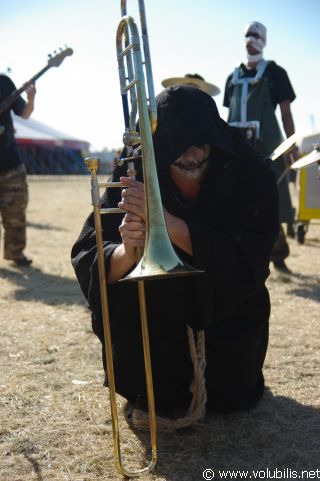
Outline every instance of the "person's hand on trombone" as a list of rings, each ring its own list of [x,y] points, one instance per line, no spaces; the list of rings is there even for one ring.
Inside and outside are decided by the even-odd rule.
[[[136,247],[142,248],[144,247],[145,239],[145,225],[142,221],[140,217],[128,212],[124,217],[120,226],[119,225],[119,230],[125,250],[130,255],[134,255],[134,251]]]
[[[144,184],[132,178],[128,177],[121,177],[120,180],[123,185],[122,194],[122,200],[119,202],[118,207],[126,211],[139,217],[144,224],[146,220],[145,199]]]
[[[146,227],[144,222],[145,216],[144,186],[142,183],[127,177],[121,177],[120,181],[123,183],[122,199],[117,206],[126,212],[119,227],[122,242],[115,250],[112,255],[107,279],[108,283],[114,283],[124,276],[133,266],[137,261],[138,255],[137,248],[144,250]]]
[[[143,249],[145,240],[145,215],[146,217],[145,208],[145,203],[144,184],[130,177],[121,177],[120,181],[122,182],[124,188],[122,190],[122,198],[118,205],[121,209],[127,212],[123,219],[121,224],[119,227],[119,231],[125,248],[128,254],[133,254],[133,249],[138,247]]]

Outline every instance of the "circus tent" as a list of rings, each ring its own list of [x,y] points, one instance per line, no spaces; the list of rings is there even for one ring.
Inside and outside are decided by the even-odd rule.
[[[13,119],[15,131],[15,135],[22,158],[26,166],[28,174],[61,174],[86,174],[87,170],[83,162],[83,158],[89,150],[90,146],[89,142],[82,140],[48,126],[32,118],[26,120],[20,117],[13,115]]]

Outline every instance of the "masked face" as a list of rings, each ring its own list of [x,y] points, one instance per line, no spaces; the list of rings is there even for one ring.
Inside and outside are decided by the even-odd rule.
[[[265,45],[265,43],[260,37],[257,33],[248,31],[245,36],[245,40],[246,48],[249,54],[254,54],[261,53]]]
[[[246,26],[245,33],[245,44],[247,52],[247,57],[248,61],[252,63],[256,63],[260,61],[263,57],[263,50],[266,45],[266,37],[267,31],[265,26],[259,22],[255,21]]]
[[[204,174],[208,167],[209,163],[210,146],[206,144],[201,146],[192,146],[185,151],[171,166],[171,171],[174,177],[178,176],[179,177],[188,180],[200,180],[203,178]]]

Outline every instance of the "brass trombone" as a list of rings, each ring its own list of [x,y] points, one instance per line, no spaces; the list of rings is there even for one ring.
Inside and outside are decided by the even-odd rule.
[[[153,82],[144,4],[143,0],[139,0],[139,8],[144,54],[144,62],[142,56],[139,32],[134,19],[126,14],[126,0],[121,0],[121,9],[122,17],[118,26],[116,40],[120,84],[125,124],[124,143],[126,147],[126,158],[129,168],[129,174],[134,175],[134,162],[141,157],[145,189],[146,207],[146,238],[144,251],[140,261],[132,272],[124,280],[137,281],[139,296],[145,369],[149,414],[151,445],[151,459],[146,467],[131,472],[122,466],[120,442],[112,352],[106,276],[103,249],[101,221],[101,214],[110,214],[124,212],[117,208],[101,208],[99,189],[121,187],[121,182],[99,182],[97,175],[99,159],[86,159],[86,163],[91,175],[91,188],[96,234],[101,298],[108,382],[109,387],[114,444],[115,467],[119,473],[128,477],[139,476],[152,470],[157,462],[156,420],[153,387],[144,280],[194,274],[200,272],[182,262],[177,256],[171,244],[165,223],[158,181],[153,147],[152,136],[157,124],[157,113]],[[146,72],[148,96],[146,92],[144,68]],[[137,115],[139,119],[139,133],[136,129]],[[128,91],[130,95],[131,111],[128,104]]]

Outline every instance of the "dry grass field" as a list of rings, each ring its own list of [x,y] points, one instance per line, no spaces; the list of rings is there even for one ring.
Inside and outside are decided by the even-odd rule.
[[[29,180],[30,198],[28,213],[28,253],[35,261],[30,268],[19,268],[0,258],[0,481],[97,481],[122,479],[115,471],[113,463],[113,443],[107,390],[102,387],[103,376],[98,341],[91,332],[90,318],[70,264],[70,250],[91,207],[89,177]],[[320,414],[319,408],[320,380],[319,354],[320,350],[320,221],[312,221],[303,246],[290,238],[291,255],[288,262],[293,273],[289,276],[281,276],[272,269],[268,281],[272,302],[270,344],[265,367],[267,391],[259,406],[252,411],[225,416],[209,415],[204,423],[173,434],[160,434],[158,439],[159,461],[153,474],[145,475],[141,479],[151,481],[202,481],[204,469],[214,469],[215,479],[223,478],[219,470],[248,470],[247,478],[266,479],[272,477],[308,479],[320,478]],[[120,409],[124,459],[130,465],[144,456],[145,450],[149,451],[148,436],[132,432],[127,426]],[[237,476],[226,475],[224,479],[241,479]],[[124,400],[119,397],[119,406],[124,405]]]

